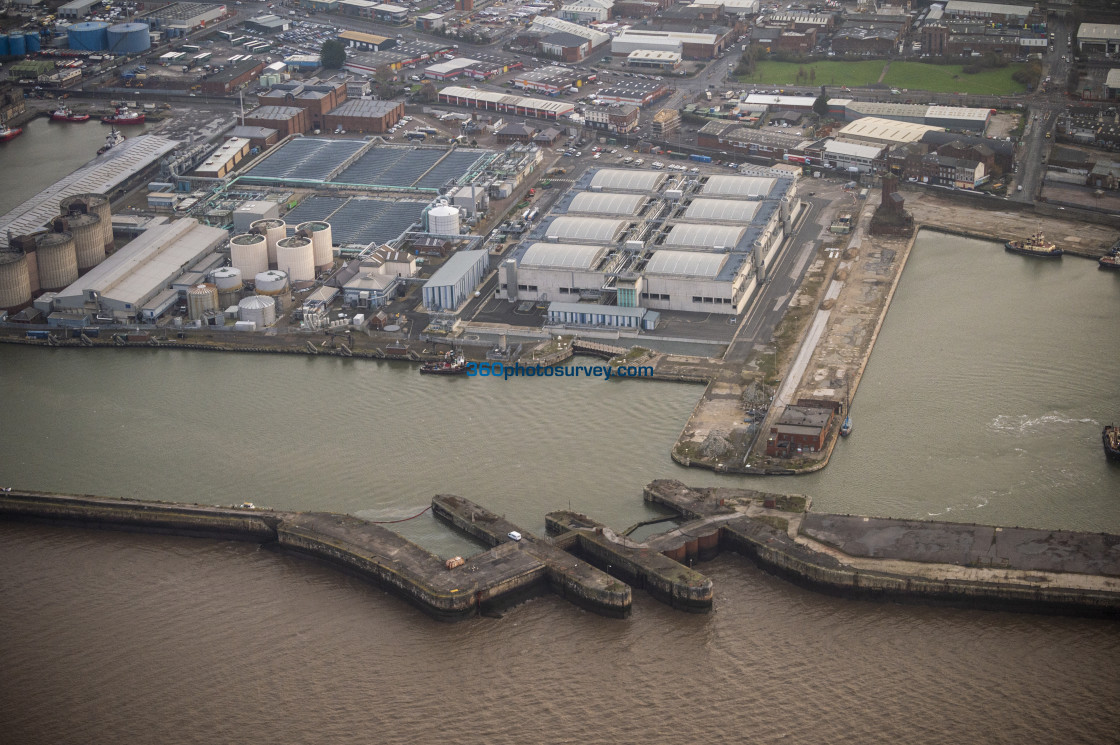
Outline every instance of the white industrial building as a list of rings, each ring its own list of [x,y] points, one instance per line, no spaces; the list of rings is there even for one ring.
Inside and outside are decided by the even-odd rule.
[[[531,30],[546,32],[560,32],[569,33],[588,40],[593,50],[611,40],[611,36],[606,33],[589,28],[585,26],[549,16],[538,15],[532,20]]]
[[[430,312],[443,311],[454,311],[468,299],[485,275],[489,267],[489,252],[484,250],[462,251],[451,256],[432,276],[422,287],[422,300],[424,308]]]
[[[942,127],[870,117],[864,117],[851,122],[834,135],[838,140],[871,144],[894,145],[920,141],[928,131],[945,131]]]
[[[869,173],[875,170],[875,164],[881,160],[885,148],[881,146],[831,140],[826,142],[823,151],[824,166],[845,170],[854,173]]]
[[[1085,46],[1089,46],[1091,51],[1098,51],[1107,54],[1115,54],[1120,51],[1120,25],[1116,24],[1090,23],[1081,23],[1078,29],[1076,39],[1079,51],[1085,51]]]
[[[554,207],[557,216],[541,222],[500,266],[498,296],[513,301],[550,302],[550,323],[630,327],[649,324],[629,309],[640,309],[739,314],[747,307],[789,233],[797,208],[795,179],[771,169],[745,169],[749,175],[672,176],[660,171],[604,169],[584,174],[569,193],[563,194]],[[580,302],[585,309],[567,307]]]
[[[158,295],[167,295],[167,308],[176,301],[167,292],[173,283],[206,256],[228,240],[228,233],[220,229],[202,225],[193,219],[182,219],[151,227],[59,293],[55,300],[55,308],[62,311],[94,311],[101,316],[111,316],[114,320],[128,322],[138,318],[146,304]]]

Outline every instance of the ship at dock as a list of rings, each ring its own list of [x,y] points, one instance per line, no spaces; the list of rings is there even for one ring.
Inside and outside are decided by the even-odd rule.
[[[50,121],[72,122],[76,123],[88,121],[91,118],[89,114],[75,114],[68,106],[60,104],[59,106],[50,116]]]
[[[114,126],[123,125],[144,124],[146,119],[145,114],[128,109],[124,107],[119,107],[113,115],[107,116],[101,118],[102,123],[114,125]]]
[[[18,127],[14,128],[9,127],[5,124],[0,124],[0,142],[5,142],[15,138],[22,133],[23,129]]]
[[[1007,251],[1024,255],[1051,258],[1061,257],[1063,251],[1052,242],[1047,240],[1040,227],[1031,237],[1025,240],[1010,240],[1004,243]]]
[[[1098,268],[1103,270],[1120,271],[1120,248],[1113,248],[1108,254],[1099,258],[1098,263]]]
[[[420,373],[424,374],[447,375],[463,375],[467,373],[470,366],[461,353],[448,352],[442,360],[424,363],[420,368]]]
[[[111,130],[109,135],[107,135],[105,143],[96,153],[100,155],[110,150],[114,147],[124,142],[126,138],[122,133],[114,127]]]
[[[1102,433],[1102,443],[1106,458],[1110,461],[1115,462],[1120,462],[1120,427],[1109,425],[1103,428]]]

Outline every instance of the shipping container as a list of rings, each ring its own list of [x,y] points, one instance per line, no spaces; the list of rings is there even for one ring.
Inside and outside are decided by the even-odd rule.
[[[713,162],[711,156],[703,155],[693,154],[689,156],[690,161],[691,160],[696,162],[709,163]]]

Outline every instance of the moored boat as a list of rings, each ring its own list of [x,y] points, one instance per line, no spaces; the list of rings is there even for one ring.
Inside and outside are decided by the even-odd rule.
[[[23,129],[18,127],[14,128],[9,127],[6,125],[0,124],[0,142],[5,142],[15,138],[22,133]]]
[[[1115,250],[1102,257],[1098,261],[1098,269],[1120,271],[1120,251]]]
[[[1063,251],[1052,242],[1046,240],[1040,228],[1028,240],[1011,240],[1004,243],[1007,251],[1024,255],[1043,257],[1060,257]]]
[[[465,360],[462,354],[457,354],[449,351],[443,360],[425,363],[421,365],[420,370],[421,374],[454,375],[459,375],[466,374],[470,367],[469,363]]]
[[[1120,427],[1109,425],[1103,428],[1102,435],[1102,442],[1106,457],[1109,461],[1120,462]]]
[[[850,415],[845,418],[845,419],[841,426],[840,431],[840,435],[844,437],[848,437],[852,433],[853,427],[852,421]]]
[[[122,125],[143,124],[145,121],[145,114],[122,107],[119,107],[113,115],[100,118],[102,123],[117,125]]]
[[[60,105],[50,116],[50,121],[75,122],[83,122],[88,121],[91,117],[87,114],[76,115],[68,106]]]
[[[110,133],[106,138],[106,142],[97,152],[98,155],[102,154],[125,141],[125,136],[117,130],[114,125]]]

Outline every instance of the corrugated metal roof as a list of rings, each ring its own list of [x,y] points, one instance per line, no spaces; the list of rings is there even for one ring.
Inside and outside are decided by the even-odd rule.
[[[706,195],[720,195],[744,197],[763,197],[769,195],[773,189],[776,179],[772,178],[732,175],[716,175],[710,177],[701,189],[702,193]]]
[[[489,252],[484,250],[476,250],[474,251],[461,251],[451,256],[431,277],[424,285],[428,287],[454,285],[477,264],[481,262],[489,262]]]
[[[718,249],[735,247],[746,231],[746,227],[721,225],[680,223],[672,226],[663,245],[667,246]]]
[[[880,146],[866,145],[834,140],[825,143],[824,152],[830,154],[835,154],[872,159],[876,158],[884,149]]]
[[[590,187],[608,190],[633,191],[652,191],[658,188],[666,178],[665,174],[657,171],[649,170],[636,170],[604,169],[597,172],[590,182]]]
[[[697,198],[690,203],[684,215],[685,218],[702,220],[706,219],[749,223],[754,217],[761,202],[732,200],[728,199]]]
[[[590,270],[600,261],[607,251],[609,247],[596,245],[580,245],[560,243],[534,243],[526,251],[520,262],[520,266],[546,268]]]
[[[87,193],[111,194],[116,187],[177,147],[180,143],[174,140],[152,135],[141,135],[128,139],[19,205],[0,219],[0,247],[8,246],[8,234],[21,235],[39,230],[59,213],[59,204],[62,199],[76,194]]]
[[[607,214],[614,215],[636,215],[646,203],[647,197],[640,194],[603,193],[581,192],[575,196],[568,208],[567,213]]]
[[[921,139],[924,133],[931,131],[943,131],[943,128],[928,125],[895,121],[873,117],[863,117],[847,125],[837,133],[838,137],[850,136],[854,138],[873,139],[893,143],[900,143],[913,142]]]
[[[550,238],[555,237],[561,240],[572,240],[580,242],[608,243],[613,242],[626,227],[628,221],[603,218],[576,216],[562,216],[554,218],[544,231]]]
[[[645,274],[655,274],[711,278],[716,278],[728,258],[728,254],[665,250],[657,250],[653,255],[645,269]]]
[[[59,298],[82,297],[85,290],[96,290],[107,300],[132,304],[137,311],[143,302],[162,290],[167,283],[182,272],[183,267],[191,265],[213,248],[228,239],[227,231],[202,225],[193,219],[183,219],[151,228],[146,231],[59,293]]]
[[[514,106],[548,112],[558,115],[574,110],[574,104],[562,101],[557,101],[512,95],[504,93],[456,86],[450,86],[440,89],[439,94],[472,100],[493,103],[499,103],[509,106]]]
[[[1095,39],[1120,39],[1120,25],[1114,24],[1088,23],[1083,23],[1078,27],[1077,38],[1080,41]]]

